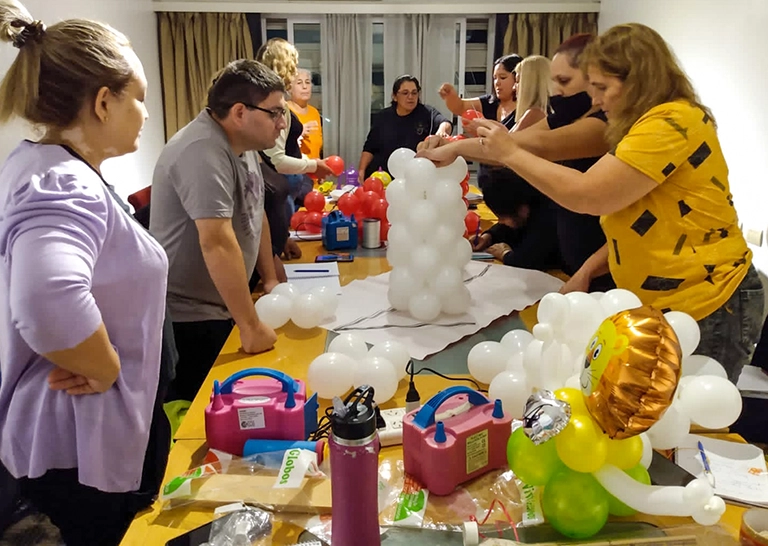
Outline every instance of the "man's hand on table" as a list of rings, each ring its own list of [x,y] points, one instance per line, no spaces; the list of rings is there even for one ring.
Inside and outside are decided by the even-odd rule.
[[[258,354],[272,349],[277,340],[277,336],[274,330],[261,321],[259,321],[253,325],[245,325],[240,327],[240,331],[241,345],[244,352],[251,354]]]

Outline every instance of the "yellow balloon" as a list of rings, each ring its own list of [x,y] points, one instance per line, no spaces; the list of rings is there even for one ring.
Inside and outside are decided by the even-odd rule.
[[[643,452],[643,444],[640,436],[633,436],[623,440],[614,440],[608,439],[607,444],[607,453],[606,462],[614,465],[621,469],[626,470],[633,468],[640,462]]]
[[[557,452],[563,463],[571,469],[578,472],[589,473],[596,471],[606,462],[607,452],[607,437],[588,414],[577,414],[572,414],[568,426],[554,438]]]
[[[572,414],[588,414],[588,410],[585,403],[583,394],[579,389],[565,387],[554,391],[554,396],[559,400],[569,403]]]
[[[385,189],[392,180],[392,178],[388,172],[384,171],[376,171],[371,174],[371,178],[377,178],[381,180],[383,187],[384,185]]]

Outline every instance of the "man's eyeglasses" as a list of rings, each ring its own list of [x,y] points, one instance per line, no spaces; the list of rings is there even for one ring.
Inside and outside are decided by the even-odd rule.
[[[419,91],[415,90],[413,91],[399,91],[397,94],[403,97],[407,97],[409,96],[416,97],[419,95]]]
[[[246,108],[254,110],[258,110],[267,113],[273,121],[276,121],[282,117],[284,117],[286,112],[285,108],[267,109],[254,105],[243,102],[242,103]]]

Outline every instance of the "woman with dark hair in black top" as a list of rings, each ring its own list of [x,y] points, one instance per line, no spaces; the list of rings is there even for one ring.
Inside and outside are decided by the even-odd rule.
[[[397,78],[393,84],[391,105],[376,114],[364,145],[358,167],[360,183],[379,169],[386,171],[389,157],[395,150],[404,147],[415,151],[419,143],[431,135],[450,136],[452,129],[452,123],[433,107],[422,103],[419,98],[421,87],[417,78],[406,74]]]

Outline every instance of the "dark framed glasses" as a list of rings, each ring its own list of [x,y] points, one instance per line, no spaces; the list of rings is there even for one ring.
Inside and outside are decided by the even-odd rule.
[[[267,109],[254,105],[243,102],[241,102],[246,108],[254,110],[258,110],[267,113],[273,121],[276,121],[285,115],[286,111],[285,108]]]

